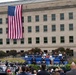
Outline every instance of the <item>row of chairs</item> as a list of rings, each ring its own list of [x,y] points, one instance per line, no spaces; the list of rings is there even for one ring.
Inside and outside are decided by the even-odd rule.
[[[59,58],[55,58],[53,61],[53,64],[61,64],[61,62]],[[51,64],[51,60],[49,58],[45,58],[45,61],[46,65],[50,65]],[[36,60],[36,64],[41,64],[43,60],[41,59],[43,58],[35,58]],[[28,57],[30,58],[25,58],[25,60],[29,63],[27,64],[32,64],[32,60],[31,62],[32,58],[33,57]],[[65,65],[69,62],[66,61],[64,61],[63,64]]]

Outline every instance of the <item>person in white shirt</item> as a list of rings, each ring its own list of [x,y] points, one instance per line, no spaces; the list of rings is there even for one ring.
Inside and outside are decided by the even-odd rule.
[[[46,57],[46,53],[44,53],[43,56]]]
[[[28,55],[26,53],[25,58],[28,58]]]
[[[58,55],[61,60],[62,58],[62,54],[63,53],[59,52],[59,55]]]
[[[51,62],[51,65],[53,65],[53,62],[54,58],[51,54],[49,58]]]

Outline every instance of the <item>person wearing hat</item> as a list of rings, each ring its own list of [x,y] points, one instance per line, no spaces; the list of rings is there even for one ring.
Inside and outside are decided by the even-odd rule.
[[[66,75],[76,75],[76,65],[73,61],[71,64],[71,70],[67,72],[66,71]]]

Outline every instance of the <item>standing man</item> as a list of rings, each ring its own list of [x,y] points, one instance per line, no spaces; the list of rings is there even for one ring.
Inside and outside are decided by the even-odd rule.
[[[71,65],[71,70],[67,72],[66,71],[66,75],[76,75],[76,65],[73,61]]]
[[[49,57],[51,65],[55,64],[54,63],[54,59],[55,59],[51,54],[50,57]]]
[[[27,75],[27,73],[25,71],[25,66],[22,66],[20,70],[21,72],[17,75]]]
[[[36,59],[34,55],[31,60],[32,62],[32,64],[36,64]]]
[[[38,72],[37,75],[50,75],[50,73],[45,70],[46,68],[46,66],[47,65],[43,64],[41,66],[41,71]]]

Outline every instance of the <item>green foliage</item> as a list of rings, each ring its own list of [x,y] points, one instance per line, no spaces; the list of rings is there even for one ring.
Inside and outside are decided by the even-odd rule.
[[[70,64],[67,64],[65,67],[66,70],[70,70],[71,69]]]
[[[63,47],[59,47],[57,50],[61,52],[65,52],[65,49]]]
[[[68,65],[63,66],[65,65],[60,65],[48,66],[47,68],[49,69],[54,68],[52,69],[60,68],[64,70],[69,71],[71,69],[70,64],[66,64]]]
[[[32,48],[32,49],[28,51],[28,53],[33,54],[39,53],[42,52],[40,48],[36,47],[34,48]]]
[[[64,51],[67,55],[72,57],[73,55],[73,51],[69,48],[65,49],[64,47],[60,47],[54,50],[54,51],[58,53],[61,52],[63,55]]]
[[[34,53],[38,53],[36,52],[40,53],[41,49],[37,47],[36,47],[33,49]]]
[[[76,65],[76,58],[74,57],[73,57],[69,60],[69,64],[71,64],[73,61]]]
[[[26,52],[21,52],[20,54],[22,57],[25,56]]]
[[[15,50],[10,50],[8,54],[14,56],[18,55],[17,54],[17,51]]]
[[[3,51],[0,51],[0,57],[5,57],[6,55],[7,54]]]
[[[13,62],[24,63],[25,61],[25,60],[21,58],[17,58],[7,57],[5,58],[0,58],[0,61],[5,62],[3,61]]]
[[[32,64],[30,65],[28,65],[34,68],[35,70],[39,70],[40,68],[40,66]]]

